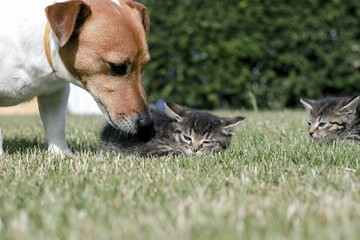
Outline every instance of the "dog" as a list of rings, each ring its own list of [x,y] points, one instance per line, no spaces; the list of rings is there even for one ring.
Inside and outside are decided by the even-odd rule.
[[[153,122],[150,116],[147,98],[141,81],[143,68],[150,59],[147,42],[149,31],[149,15],[145,6],[134,1],[126,0],[79,0],[59,2],[55,3],[51,0],[18,0],[4,5],[0,11],[0,106],[12,106],[32,99],[37,96],[40,115],[45,131],[45,138],[49,151],[57,153],[65,153],[70,151],[65,139],[65,117],[70,83],[82,87],[92,95],[110,124],[127,132],[134,134],[144,127],[151,127]]]

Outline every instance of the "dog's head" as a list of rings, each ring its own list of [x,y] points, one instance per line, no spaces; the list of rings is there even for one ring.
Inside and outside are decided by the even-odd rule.
[[[140,127],[149,127],[152,123],[149,113],[147,98],[142,85],[142,71],[144,66],[150,59],[147,43],[147,38],[149,30],[149,17],[146,8],[141,4],[127,0],[122,0],[118,2],[107,0],[100,1],[96,0],[77,0],[58,3],[48,6],[45,10],[49,24],[59,43],[59,54],[62,63],[73,77],[77,80],[77,84],[86,89],[94,98],[112,125],[130,133],[136,133]]]

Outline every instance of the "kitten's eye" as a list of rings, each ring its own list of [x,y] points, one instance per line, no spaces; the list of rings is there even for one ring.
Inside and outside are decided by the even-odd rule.
[[[312,123],[310,122],[308,122],[308,126],[311,127]]]
[[[318,126],[320,127],[324,127],[326,124],[326,122],[320,122]]]
[[[109,63],[110,68],[111,72],[112,75],[115,76],[122,76],[126,74],[127,73],[128,65],[127,63],[117,64],[113,63]]]
[[[204,144],[210,144],[212,142],[208,140],[201,142]]]
[[[184,140],[189,142],[193,141],[192,140],[189,136],[183,135]]]

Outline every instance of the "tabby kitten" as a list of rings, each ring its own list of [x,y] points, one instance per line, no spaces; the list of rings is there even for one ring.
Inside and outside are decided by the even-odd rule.
[[[331,141],[339,139],[360,140],[360,106],[359,102],[360,96],[356,97],[327,98],[319,100],[314,100],[301,98],[300,101],[304,107],[308,110],[309,114],[308,131],[311,137],[319,142],[324,141]]]
[[[106,125],[102,132],[100,142],[100,151],[105,152],[115,152],[129,155],[134,154],[142,156],[157,156],[168,155],[191,154],[213,153],[221,151],[225,149],[230,145],[233,133],[237,125],[245,119],[244,117],[219,117],[207,112],[193,110],[189,108],[178,105],[172,102],[166,102],[164,111],[155,108],[151,108],[151,114],[154,121],[154,128],[146,130],[136,135],[129,135],[110,125]]]

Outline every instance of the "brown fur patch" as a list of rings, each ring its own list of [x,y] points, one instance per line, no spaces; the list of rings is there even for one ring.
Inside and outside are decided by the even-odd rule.
[[[111,1],[102,1],[86,0],[85,2],[91,11],[91,14],[87,15],[85,20],[81,13],[77,15],[83,19],[83,24],[73,30],[77,33],[72,35],[64,46],[60,48],[60,55],[63,62],[72,75],[74,75],[83,85],[106,109],[112,121],[116,123],[122,120],[123,116],[143,114],[148,114],[147,98],[142,85],[141,78],[142,70],[144,66],[150,59],[147,45],[146,30],[144,24],[148,20],[141,18],[144,14],[122,2],[120,6]],[[119,76],[112,74],[109,65],[110,63],[115,64],[122,64],[126,63],[128,67],[125,75]],[[73,13],[63,13],[66,14],[75,14]]]

